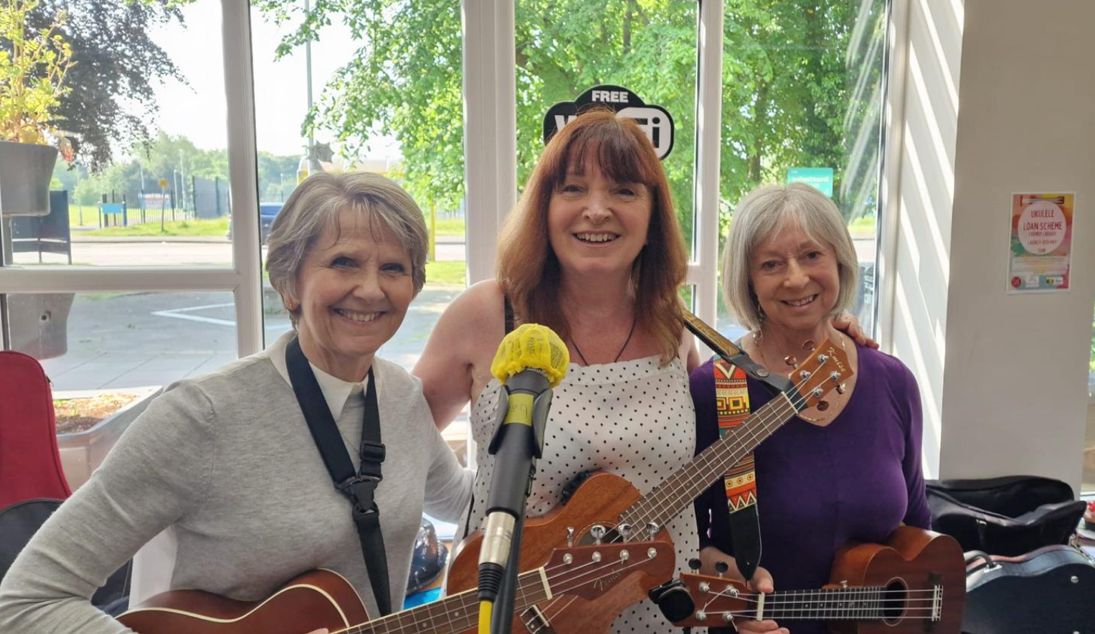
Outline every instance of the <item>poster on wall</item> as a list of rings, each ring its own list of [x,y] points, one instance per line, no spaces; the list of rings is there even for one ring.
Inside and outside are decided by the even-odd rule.
[[[1011,223],[1008,279],[1008,291],[1012,293],[1061,291],[1069,289],[1070,265],[1074,215],[1074,193],[1020,193],[1012,195]]]

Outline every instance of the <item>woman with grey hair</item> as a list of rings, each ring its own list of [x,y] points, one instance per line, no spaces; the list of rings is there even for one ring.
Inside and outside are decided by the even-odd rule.
[[[900,523],[927,528],[930,522],[921,467],[921,407],[917,385],[910,371],[896,358],[859,344],[832,327],[831,318],[847,308],[854,297],[858,267],[854,247],[838,208],[824,195],[808,185],[762,186],[744,197],[735,211],[723,261],[722,278],[725,301],[750,332],[741,343],[750,356],[769,370],[790,376],[794,358],[804,358],[811,346],[829,339],[844,350],[855,373],[841,391],[832,392],[778,429],[754,451],[755,488],[763,550],[762,564],[750,581],[756,591],[818,589],[827,584],[836,550],[849,541],[882,543]],[[719,439],[720,419],[726,421],[735,414],[726,410],[725,390],[736,390],[754,412],[773,397],[760,383],[736,373],[722,361],[712,360],[693,371],[689,380],[697,419],[697,452]],[[697,500],[696,509],[702,560],[709,570],[720,560],[728,564],[730,576],[741,577],[734,559],[728,496],[729,482],[719,482]],[[789,631],[774,621],[736,621],[739,631]],[[827,631],[823,622],[794,621],[790,629],[797,634]]]
[[[409,574],[411,554],[423,511],[454,522],[470,500],[471,473],[462,469],[436,429],[419,381],[396,365],[376,356],[377,349],[394,335],[425,279],[426,230],[420,209],[397,184],[371,173],[315,174],[295,189],[272,227],[267,265],[272,283],[292,316],[294,328],[264,351],[242,359],[210,375],[173,384],[133,423],[92,478],[61,506],[18,557],[0,587],[0,630],[7,632],[120,632],[129,631],[87,601],[97,586],[147,542],[166,528],[176,553],[169,571],[170,589],[198,589],[246,602],[263,599],[292,577],[318,567],[333,570],[349,580],[373,616],[401,605]],[[350,477],[337,489],[328,457],[343,458]],[[352,515],[379,520],[376,528],[359,526]]]

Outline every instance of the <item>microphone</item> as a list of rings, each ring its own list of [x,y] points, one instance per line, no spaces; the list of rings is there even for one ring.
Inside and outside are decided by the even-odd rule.
[[[503,384],[498,405],[496,431],[489,446],[489,453],[495,456],[490,492],[487,501],[487,514],[479,560],[479,599],[487,601],[495,601],[511,551],[515,524],[523,514],[535,471],[535,461],[542,455],[543,435],[552,394],[551,389],[559,384],[565,375],[569,360],[567,347],[555,332],[545,326],[534,324],[523,324],[506,336],[501,342],[491,365],[491,374]]]

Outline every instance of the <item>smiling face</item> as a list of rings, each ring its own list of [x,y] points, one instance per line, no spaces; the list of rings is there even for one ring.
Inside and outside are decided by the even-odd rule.
[[[296,307],[298,315],[297,330],[302,349],[309,360],[326,372],[347,381],[359,381],[363,379],[378,348],[392,337],[400,325],[415,294],[411,258],[402,246],[384,229],[359,213],[343,209],[336,222],[330,223],[304,258],[296,277],[296,298],[288,303]]]
[[[549,240],[564,272],[573,274],[592,273],[608,274],[613,273],[629,274],[635,260],[646,241],[652,210],[652,198],[649,188],[643,184],[617,182],[605,176],[595,163],[591,162],[584,167],[569,171],[552,193],[548,209],[548,224]]]
[[[840,289],[840,280],[838,262],[834,249],[829,245],[810,238],[797,223],[791,222],[781,227],[759,243],[753,251],[749,264],[751,287],[765,315],[764,328],[776,328],[791,332],[810,333],[828,322],[828,316],[836,305]]]

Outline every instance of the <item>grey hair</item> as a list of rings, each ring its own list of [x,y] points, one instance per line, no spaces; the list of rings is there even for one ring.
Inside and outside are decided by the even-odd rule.
[[[797,226],[812,240],[832,247],[837,260],[840,286],[837,300],[830,314],[835,316],[849,307],[857,291],[858,262],[853,243],[842,216],[834,203],[817,189],[801,183],[792,183],[785,185],[769,185],[758,187],[742,198],[735,211],[724,250],[721,273],[724,298],[728,306],[747,329],[756,330],[761,327],[763,316],[751,283],[750,264],[756,247],[788,225]]]
[[[295,326],[298,316],[296,278],[302,263],[321,235],[330,225],[338,228],[338,219],[341,212],[348,209],[366,219],[374,236],[383,232],[390,233],[409,255],[412,265],[412,279],[416,296],[425,283],[425,266],[428,248],[428,235],[422,212],[409,194],[393,181],[377,174],[364,172],[330,173],[320,172],[309,177],[296,187],[275,219],[269,236],[266,264],[271,284],[280,294]]]

